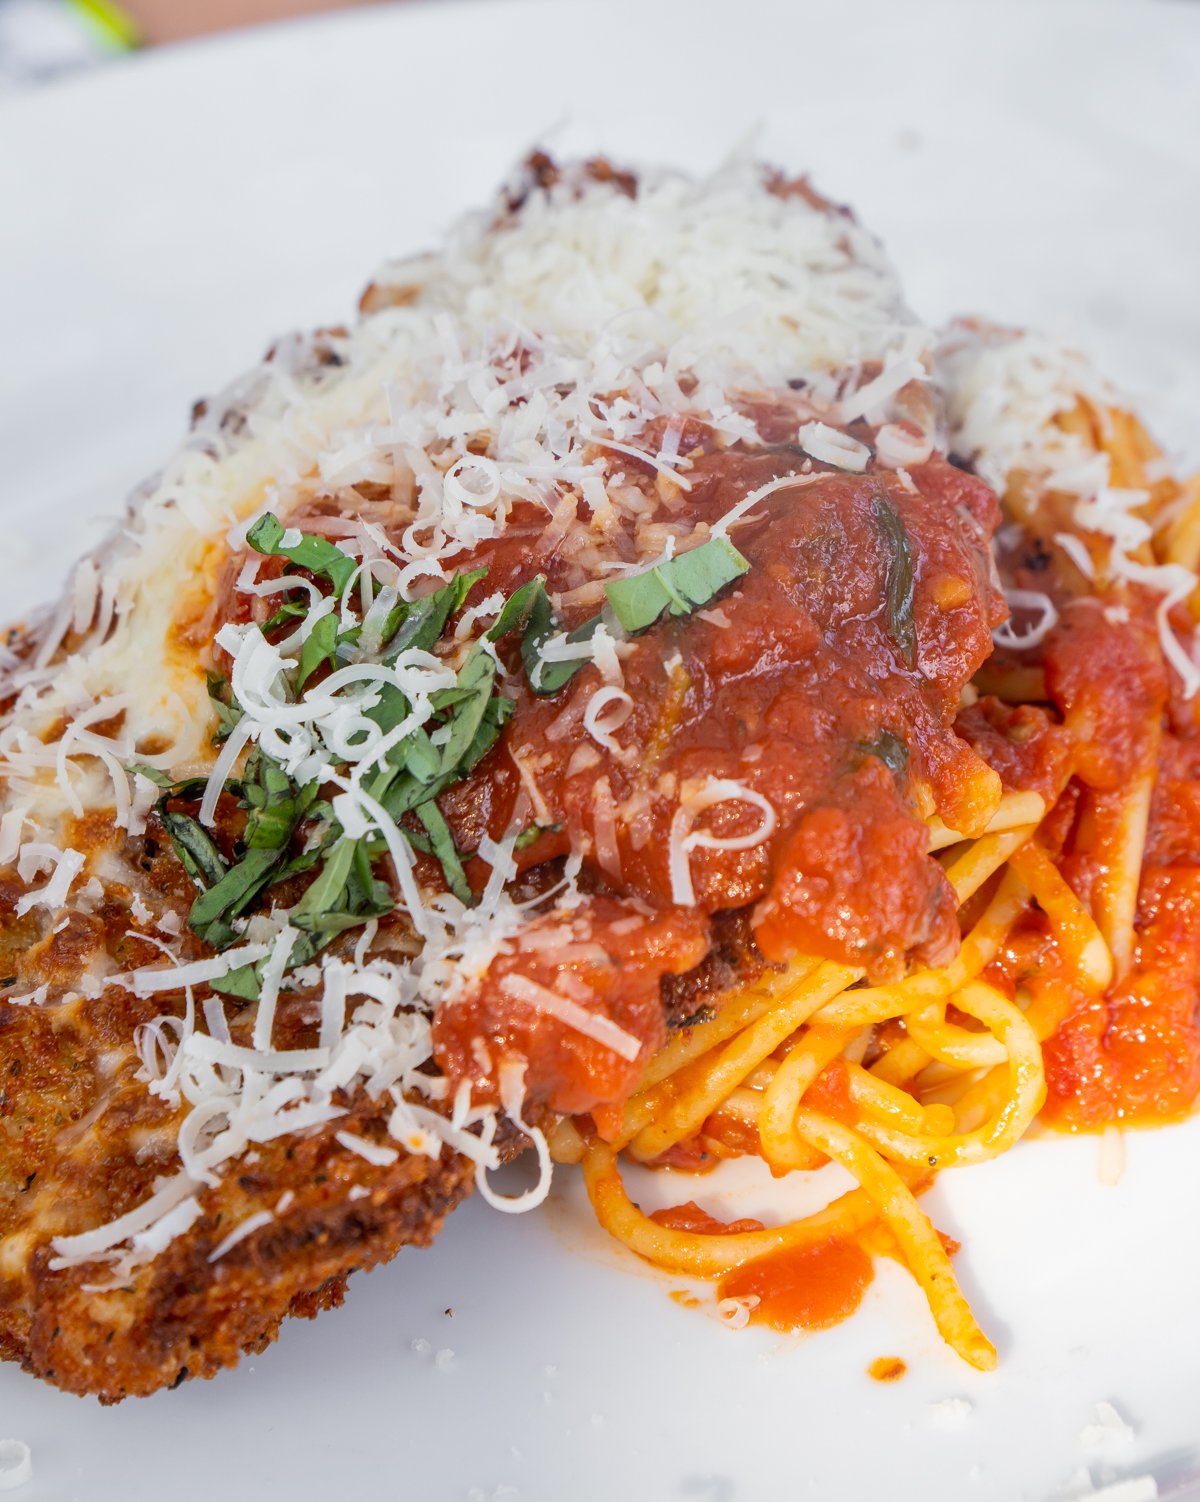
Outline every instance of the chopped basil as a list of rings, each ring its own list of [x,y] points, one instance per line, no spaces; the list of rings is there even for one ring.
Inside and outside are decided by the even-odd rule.
[[[147,779],[163,791],[156,805],[157,815],[188,875],[203,889],[223,880],[227,869],[225,860],[209,834],[193,816],[169,808],[171,801],[200,799],[207,785],[206,778],[191,778],[176,782],[160,771],[144,764],[132,764],[130,771]],[[225,786],[236,793],[241,793],[241,783],[231,780]]]
[[[306,617],[311,607],[309,600],[302,601],[290,601],[283,604],[260,628],[265,635],[278,628],[297,620]]]
[[[183,784],[176,784],[171,778],[161,771],[145,764],[135,763],[128,768],[131,773],[143,777],[161,789],[173,791]],[[202,788],[204,784],[204,779],[197,779]]]
[[[299,693],[313,674],[324,664],[334,665],[336,661],[336,651],[338,643],[338,618],[333,612],[319,618],[302,644],[294,689]]]
[[[520,832],[514,843],[514,850],[523,850],[535,844],[542,836],[556,834],[562,830],[563,825],[559,824],[540,825],[535,823],[528,826]]]
[[[456,688],[448,692],[456,697],[446,705],[438,703],[439,695],[434,698],[435,706],[451,708],[450,734],[441,750],[440,775],[445,776],[455,772],[472,748],[482,724],[492,694],[496,673],[496,662],[482,644],[476,644],[458,674]]]
[[[460,610],[470,590],[486,576],[486,570],[482,569],[454,577],[450,584],[416,601],[397,606],[389,618],[383,639],[388,645],[382,661],[392,664],[402,652],[412,649],[431,651],[441,637],[450,618]],[[393,616],[397,619],[391,635],[386,630]]]
[[[190,876],[202,887],[209,888],[221,882],[227,873],[226,863],[214,841],[196,819],[188,815],[163,809],[160,813],[160,819],[171,840],[176,853]]]
[[[432,783],[437,779],[441,766],[441,758],[438,748],[434,746],[424,727],[416,729],[405,746],[404,769],[412,778],[421,783]]]
[[[227,681],[223,676],[210,672],[206,672],[206,678],[208,693],[218,718],[218,729],[214,738],[218,744],[226,740],[241,718],[242,710],[232,703]]]
[[[301,963],[317,953],[338,934],[392,911],[393,901],[388,885],[374,876],[371,863],[374,856],[367,839],[352,839],[343,835],[334,844],[318,876],[292,910],[288,921],[305,932],[305,938],[293,949],[292,964]]]
[[[292,910],[289,920],[296,928],[313,930],[319,928],[324,918],[338,909],[345,896],[356,853],[357,842],[343,836],[333,847],[319,874]]]
[[[903,522],[888,500],[880,493],[874,500],[874,515],[883,540],[885,553],[885,596],[888,631],[900,652],[903,662],[911,669],[916,667],[917,645],[914,611],[914,572],[911,545]]]
[[[417,806],[415,812],[427,831],[431,853],[439,860],[449,888],[464,904],[469,905],[473,902],[473,894],[465,873],[461,857],[449,826],[435,801],[430,800]]]
[[[885,729],[869,742],[860,743],[858,748],[864,757],[874,757],[881,761],[897,778],[903,774],[907,766],[909,758],[909,749],[905,741],[893,732]]]
[[[257,746],[250,752],[242,778],[227,781],[225,791],[238,799],[247,819],[232,856],[226,857],[194,817],[168,806],[173,799],[201,799],[206,779],[175,783],[151,769],[142,769],[162,790],[158,810],[181,861],[200,888],[189,915],[191,931],[220,950],[241,938],[242,919],[270,890],[296,876],[314,873],[288,918],[302,935],[292,949],[291,966],[306,963],[339,934],[393,910],[391,886],[374,874],[374,865],[387,851],[380,834],[351,838],[338,823],[316,780],[301,786]],[[543,655],[550,641],[587,642],[602,623],[599,615],[564,633],[540,573],[522,585],[504,602],[490,630],[469,650],[452,686],[430,696],[430,718],[405,736],[372,768],[365,789],[395,822],[409,818],[404,837],[440,863],[448,889],[466,904],[474,900],[452,829],[436,800],[445,790],[464,779],[495,744],[516,705],[499,687],[500,665],[491,644],[519,633],[521,659],[531,687],[539,694],[555,694],[582,668],[587,656],[556,661]],[[611,586],[613,611],[627,628],[640,629],[666,610],[681,614],[704,602],[748,566],[723,538],[641,576]],[[433,652],[486,569],[462,574],[418,600],[397,602],[383,622],[375,659],[390,666],[408,651]],[[284,545],[285,529],[268,514],[249,532],[250,545],[327,580],[340,594],[358,564],[328,540],[307,534]],[[287,686],[296,699],[319,670],[353,658],[361,643],[361,622],[344,629],[332,611],[312,622]],[[383,684],[368,717],[387,735],[411,716],[412,704],[394,684]],[[242,967],[213,983],[214,991],[246,1000],[259,995],[263,964]],[[208,687],[220,720],[217,739],[225,738],[242,714],[224,679],[212,673]],[[305,619],[312,605],[289,600],[262,630]],[[561,827],[533,825],[517,839],[520,849]]]
[[[605,585],[605,594],[617,619],[627,632],[637,632],[651,626],[665,611],[680,617],[708,603],[722,589],[748,570],[750,564],[724,536],[718,536],[695,549],[663,562],[644,572],[611,581]]]
[[[529,600],[520,649],[523,664],[530,687],[539,695],[547,696],[559,692],[584,665],[586,657],[555,661],[543,657],[544,649],[552,639],[562,635],[562,630],[540,576],[530,583],[536,586]],[[567,633],[564,639],[569,643],[579,643],[589,640],[601,623],[601,616],[595,616]]]
[[[279,556],[317,576],[328,579],[335,593],[340,595],[359,566],[355,560],[334,544],[318,536],[300,533],[300,541],[293,545],[282,545],[287,530],[272,513],[265,513],[246,534],[249,545],[265,556]]]
[[[257,749],[249,759],[243,781],[243,800],[250,812],[242,840],[248,848],[285,850],[301,816],[308,811],[316,796],[319,787],[315,782],[300,789],[283,770]]]
[[[246,965],[232,970],[222,977],[215,978],[209,982],[211,989],[222,995],[244,1000],[258,1000],[261,989],[261,978],[255,965]]]
[[[233,919],[242,915],[264,889],[279,880],[281,868],[287,866],[287,852],[298,825],[316,799],[318,788],[315,782],[302,789],[274,762],[257,749],[249,758],[241,786],[242,804],[249,811],[241,842],[245,853],[194,901],[188,923],[195,934],[220,948],[228,945],[234,937]]]
[[[242,916],[257,896],[271,883],[274,870],[281,863],[283,852],[277,849],[260,847],[247,850],[242,859],[196,899],[189,914],[188,925],[196,935],[220,949],[228,946],[236,936],[233,919]]]
[[[514,631],[524,630],[535,608],[544,609],[550,607],[546,589],[546,575],[538,574],[517,589],[507,600],[493,625],[487,633],[487,638],[494,642]]]

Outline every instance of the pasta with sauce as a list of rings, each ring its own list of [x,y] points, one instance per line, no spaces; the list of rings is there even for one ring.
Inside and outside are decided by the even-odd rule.
[[[1006,784],[1000,806],[983,838],[964,842],[937,817],[929,831],[958,899],[963,942],[950,966],[914,971],[893,985],[865,985],[862,974],[815,962],[730,999],[715,1019],[687,1031],[661,1054],[616,1123],[562,1128],[557,1144],[564,1157],[582,1160],[592,1201],[604,1226],[659,1267],[739,1284],[730,1275],[796,1249],[820,1249],[878,1226],[923,1287],[942,1336],[973,1366],[991,1367],[996,1354],[959,1294],[944,1245],[914,1199],[939,1169],[992,1157],[1015,1143],[1041,1112],[1071,1128],[1157,1120],[1189,1111],[1200,1088],[1200,1036],[1196,1020],[1199,926],[1195,806],[1193,616],[1195,577],[1179,555],[1197,506],[1195,486],[1173,479],[1140,424],[1070,355],[1023,334],[957,328],[944,344],[944,377],[956,439],[1002,496],[1006,521],[999,562],[1010,597],[1043,613],[1033,629],[1013,632],[976,678],[992,697],[969,697],[957,724]],[[699,1235],[669,1214],[643,1215],[621,1189],[616,1153],[651,1162],[688,1139],[709,1158],[754,1151],[776,1172],[809,1170],[832,1159],[861,1185],[819,1214],[789,1226],[726,1231],[715,1222]],[[1011,427],[979,442],[973,405],[1000,397]],[[1048,367],[1058,408],[1042,423],[1023,406]],[[1102,518],[1102,493],[1120,487],[1122,512]]]
[[[1006,1152],[1041,1114],[1075,1127],[1183,1112],[1200,1088],[1195,1012],[1200,939],[1194,635],[1200,496],[1172,475],[1137,422],[1077,358],[1026,335],[965,323],[937,339],[910,314],[877,241],[805,183],[738,163],[704,183],[535,157],[486,218],[461,225],[443,253],[387,267],[367,291],[359,324],[280,344],[245,384],[198,410],[196,432],[109,544],[79,565],[60,607],[11,637],[0,711],[1,1040],[24,1067],[27,1129],[0,1139],[0,1351],[66,1387],[114,1399],[215,1370],[272,1337],[282,1317],[340,1301],[349,1271],[426,1240],[474,1184],[500,1210],[531,1209],[550,1189],[551,1159],[579,1163],[600,1223],[650,1263],[713,1280],[732,1324],[769,1314],[760,1292],[783,1262],[827,1321],[850,1312],[881,1253],[909,1266],[947,1343],[977,1368],[996,1361],[919,1197],[940,1170]],[[840,1164],[856,1186],[807,1220],[722,1226],[694,1204],[647,1216],[624,1189],[620,1159],[679,1171],[751,1152],[780,1175]],[[490,1175],[530,1144],[541,1169],[536,1187],[510,1200]]]

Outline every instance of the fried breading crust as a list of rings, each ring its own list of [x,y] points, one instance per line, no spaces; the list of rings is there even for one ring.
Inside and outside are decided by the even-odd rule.
[[[159,1174],[173,1172],[176,1113],[155,1100],[134,1076],[137,1060],[128,1043],[136,1026],[159,1010],[153,1001],[115,1000],[110,991],[103,1000],[66,1007],[14,1007],[0,1002],[0,1048],[4,1081],[0,1102],[0,1354],[64,1389],[110,1402],[206,1376],[271,1343],[286,1315],[311,1316],[342,1301],[349,1273],[388,1261],[403,1245],[428,1245],[448,1212],[470,1192],[473,1167],[447,1150],[437,1160],[402,1153],[391,1166],[373,1166],[335,1140],[341,1130],[383,1141],[388,1111],[363,1096],[348,1104],[348,1114],[319,1129],[266,1144],[234,1166],[218,1187],[201,1191],[202,1217],[116,1290],[97,1291],[112,1275],[102,1262],[53,1272],[50,1238],[104,1223],[143,1202]],[[231,1230],[263,1210],[273,1217],[213,1263],[208,1259]]]
[[[394,1147],[386,1128],[391,1102],[335,1096],[347,1114],[319,1128],[266,1143],[227,1167],[220,1184],[197,1192],[203,1215],[117,1287],[104,1261],[53,1271],[51,1240],[105,1224],[146,1201],[159,1178],[177,1172],[176,1138],[182,1115],[148,1092],[133,1043],[137,1028],[163,1012],[163,997],[140,998],[113,987],[97,999],[36,1006],[0,1005],[0,1356],[68,1391],[110,1403],[215,1373],[271,1343],[287,1315],[311,1317],[342,1302],[350,1273],[389,1261],[405,1245],[426,1246],[473,1186],[474,1166],[447,1148],[437,1160],[401,1152],[392,1165],[374,1166],[336,1140],[341,1131]],[[705,1012],[736,973],[758,972],[739,919],[721,922],[714,959],[664,988],[666,1010],[678,1026]],[[213,1252],[232,1230],[265,1211],[271,1218],[212,1262]],[[285,1046],[305,1042],[303,1021],[285,1004],[279,1018]],[[506,1160],[523,1150],[526,1139],[502,1119],[497,1145]]]
[[[473,1188],[474,1166],[448,1149],[437,1159],[402,1153],[390,1165],[375,1166],[336,1140],[341,1131],[396,1148],[387,1128],[391,1100],[335,1096],[347,1114],[319,1128],[266,1143],[225,1168],[220,1184],[197,1192],[203,1215],[115,1289],[112,1271],[103,1261],[54,1271],[51,1240],[104,1225],[145,1202],[158,1179],[178,1172],[177,1137],[185,1113],[150,1093],[135,1044],[138,1027],[182,1006],[182,997],[138,997],[122,986],[108,986],[99,997],[21,1006],[0,999],[0,1359],[10,1359],[56,1386],[109,1403],[215,1373],[271,1343],[287,1315],[310,1317],[342,1302],[350,1273],[389,1261],[404,1245],[428,1246],[447,1215]],[[129,910],[118,887],[94,916],[75,912],[57,933],[14,915],[20,884],[0,873],[0,965],[30,987],[44,981],[59,989],[101,952],[123,968],[158,961],[158,949],[129,929]],[[700,1019],[728,987],[751,978],[763,968],[743,913],[719,915],[711,954],[694,972],[663,980],[664,1011],[673,1028]],[[166,853],[139,863],[157,910],[182,910],[191,893]],[[278,1047],[306,1047],[315,1042],[312,1012],[294,998],[282,998],[274,1030]],[[213,1262],[213,1253],[230,1232],[264,1211],[271,1218]],[[497,1141],[504,1159],[524,1149],[526,1139],[501,1118]],[[247,1042],[252,1011],[230,1018],[235,1041]],[[553,1124],[532,1105],[534,1124]]]

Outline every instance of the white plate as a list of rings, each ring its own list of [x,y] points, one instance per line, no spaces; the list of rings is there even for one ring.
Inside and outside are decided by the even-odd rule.
[[[563,121],[554,146],[706,167],[761,121],[761,151],[852,202],[886,238],[919,309],[933,320],[967,308],[1068,333],[1105,360],[1174,444],[1200,459],[1200,112],[1200,8],[1175,5],[855,4],[852,8],[695,0],[674,7],[607,2],[590,8],[502,3],[368,12],[155,55],[0,108],[0,494],[7,615],[43,597],[129,487],[169,450],[192,398],[223,384],[282,329],[343,318],[376,259],[429,242],[451,215],[485,196],[524,148]],[[804,1342],[726,1329],[669,1301],[665,1282],[630,1265],[564,1184],[546,1214],[513,1220],[472,1204],[452,1218],[435,1247],[354,1283],[346,1309],[287,1329],[277,1347],[220,1378],[105,1412],[0,1367],[0,1431],[33,1445],[37,1475],[21,1502],[197,1502],[214,1496],[328,1502],[351,1495],[544,1502],[920,1499],[924,1502],[1038,1502],[1069,1493],[1072,1474],[1180,1476],[1200,1435],[1200,1216],[1195,1189],[1200,1123],[1131,1137],[1123,1183],[1100,1187],[1095,1142],[1037,1137],[997,1163],[943,1177],[928,1201],[939,1224],[964,1242],[959,1272],[1002,1353],[996,1374],[973,1374],[942,1349],[912,1283],[883,1265],[857,1319]],[[1085,1453],[1079,1437],[1099,1399],[1112,1399],[1137,1429],[1133,1440]],[[911,1373],[886,1389],[864,1375],[871,1358],[900,1354]]]

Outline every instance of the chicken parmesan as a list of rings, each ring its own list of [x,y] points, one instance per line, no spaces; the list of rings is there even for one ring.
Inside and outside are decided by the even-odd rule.
[[[849,1313],[882,1251],[910,1266],[947,1341],[981,1368],[996,1354],[956,1287],[948,1248],[916,1199],[939,1168],[1003,1152],[1044,1108],[1072,1126],[1181,1111],[1200,1087],[1194,988],[1200,834],[1162,787],[1189,786],[1194,667],[1188,496],[1114,397],[1063,354],[979,325],[936,336],[907,310],[897,277],[870,233],[804,182],[740,162],[704,182],[533,156],[488,211],[461,223],[438,253],[387,265],[366,290],[356,323],[282,341],[241,383],[197,407],[190,436],[107,543],[78,564],[58,606],[9,633],[0,692],[0,1352],[66,1389],[111,1401],[214,1372],[273,1338],[282,1319],[340,1302],[349,1273],[425,1242],[473,1186],[500,1211],[533,1209],[548,1193],[553,1161],[580,1164],[601,1223],[657,1266],[711,1278],[733,1324],[801,1308]],[[647,1217],[622,1187],[620,1157],[682,1173],[751,1151],[780,1173],[842,1163],[858,1186],[804,1222],[723,1226],[693,1203]],[[518,1151],[537,1156],[534,1187],[509,1198],[490,1176]],[[1145,1003],[1159,1020],[1143,1052],[1127,1020]]]

